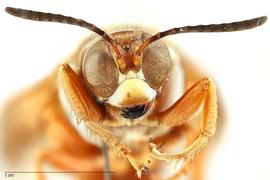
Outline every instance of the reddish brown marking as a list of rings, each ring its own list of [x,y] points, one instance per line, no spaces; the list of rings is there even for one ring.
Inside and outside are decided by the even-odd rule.
[[[121,73],[126,74],[131,70],[135,72],[139,71],[141,67],[141,62],[142,58],[141,57],[136,55],[135,53],[139,46],[143,43],[142,36],[142,32],[134,31],[121,31],[123,32],[118,32],[114,33],[111,35],[114,40],[117,47],[117,48],[121,54],[121,58],[117,60],[118,66],[120,70]]]

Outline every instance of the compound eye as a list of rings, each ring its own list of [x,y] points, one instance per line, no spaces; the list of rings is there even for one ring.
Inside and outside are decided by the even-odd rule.
[[[145,77],[145,79],[150,86],[156,90],[160,88],[165,81],[171,67],[171,62],[169,52],[167,48],[162,42],[158,41],[149,45],[144,51],[143,55],[142,66],[142,70]]]
[[[90,87],[90,88],[94,93],[97,97],[107,98],[112,95],[116,88],[117,88],[118,82],[118,70],[113,58],[109,51],[107,44],[103,41],[99,41],[88,50],[85,55],[84,58],[82,66],[83,66],[83,74],[85,79]]]

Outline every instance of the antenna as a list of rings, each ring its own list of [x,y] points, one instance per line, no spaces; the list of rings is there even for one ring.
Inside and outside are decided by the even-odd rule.
[[[22,18],[36,21],[55,22],[73,25],[82,27],[90,30],[94,32],[100,36],[109,43],[115,52],[116,53],[116,57],[117,59],[121,58],[121,55],[115,43],[112,39],[107,33],[96,26],[81,19],[77,19],[72,17],[66,16],[60,14],[56,14],[41,12],[28,10],[10,7],[6,7],[5,10],[8,13],[14,16]]]
[[[177,28],[173,28],[169,30],[161,32],[160,32],[149,38],[140,46],[136,52],[136,55],[141,56],[143,51],[149,44],[158,40],[164,37],[171,35],[183,33],[190,33],[211,32],[227,32],[240,31],[249,29],[257,27],[264,24],[267,20],[267,16],[261,16],[263,17],[259,17],[252,19],[241,21],[229,23],[215,24],[206,25],[186,26]]]

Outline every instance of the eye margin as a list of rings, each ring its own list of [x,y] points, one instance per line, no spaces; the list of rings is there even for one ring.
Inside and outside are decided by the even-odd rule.
[[[114,58],[115,57],[111,54],[110,47],[105,41],[101,39],[88,48],[85,52],[83,58],[81,66],[83,78],[87,87],[94,96],[98,99],[103,99],[101,100],[107,99],[114,93],[118,86],[119,74],[119,72],[116,64]],[[100,70],[105,68],[100,68],[99,60],[100,62],[100,56],[105,56],[108,57],[101,60],[103,60],[103,64],[100,66],[104,66],[108,70],[104,71]],[[111,81],[110,81],[112,85],[106,85],[106,81],[108,83],[108,78],[110,77]],[[108,92],[103,93],[101,92],[105,90],[103,89],[108,89],[109,86],[109,88]],[[103,83],[103,85],[98,85],[100,86],[96,85],[101,83]],[[105,73],[109,71],[111,72],[109,73]],[[102,74],[103,71],[103,76]]]
[[[144,75],[145,79],[145,80],[149,85],[151,87],[156,90],[159,90],[165,82],[167,78],[172,65],[172,64],[169,51],[167,47],[163,42],[159,41],[156,42],[146,47],[143,53],[142,66],[142,71]],[[159,78],[157,79],[155,76],[159,76]],[[161,77],[160,77],[161,74],[163,76]],[[158,79],[161,79],[162,80],[158,80]],[[158,59],[160,60],[155,60]],[[159,69],[154,69],[157,68]]]

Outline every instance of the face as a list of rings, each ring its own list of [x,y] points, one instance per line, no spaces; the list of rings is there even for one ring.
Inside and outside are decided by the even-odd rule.
[[[188,26],[174,28],[158,33],[153,36],[147,33],[138,31],[127,31],[119,32],[109,35],[104,31],[96,26],[83,20],[61,15],[31,11],[17,8],[8,7],[4,10],[10,14],[19,17],[39,21],[56,22],[74,25],[89,29],[104,38],[89,48],[84,57],[82,65],[82,69],[85,83],[97,98],[105,104],[109,104],[113,107],[120,109],[122,111],[121,116],[128,119],[135,119],[144,115],[148,110],[156,96],[158,91],[162,86],[165,81],[171,66],[169,53],[167,48],[163,43],[158,40],[167,36],[181,33],[208,32],[227,32],[238,31],[252,28],[263,25],[266,21],[268,17],[264,16],[248,20],[230,23]]]
[[[121,116],[128,119],[135,119],[140,117],[147,113],[158,92],[161,88],[166,79],[171,67],[171,64],[169,52],[166,46],[160,41],[153,43],[146,47],[141,56],[136,55],[136,51],[143,42],[151,36],[150,34],[138,31],[125,31],[121,32],[118,32],[111,35],[121,55],[120,59],[117,58],[113,50],[109,44],[103,40],[99,40],[86,51],[83,61],[82,66],[83,73],[86,83],[89,88],[99,100],[121,110]]]

